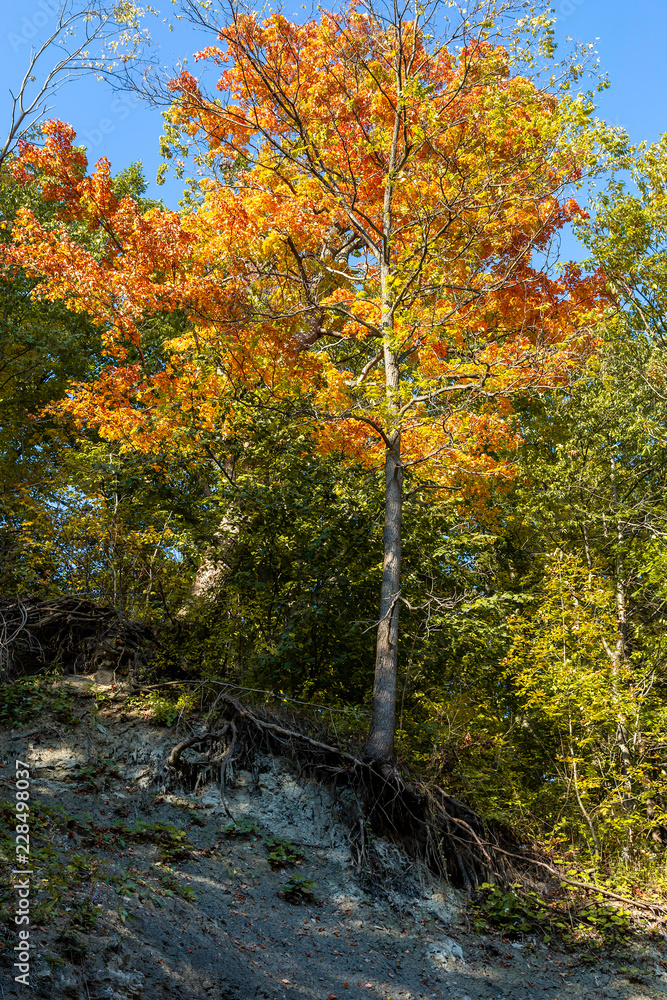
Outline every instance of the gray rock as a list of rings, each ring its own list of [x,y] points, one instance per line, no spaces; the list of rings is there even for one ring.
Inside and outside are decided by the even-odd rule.
[[[463,962],[464,958],[462,949],[459,944],[452,939],[447,937],[440,938],[428,947],[427,954],[431,961],[438,966],[445,969],[450,969],[454,962]]]

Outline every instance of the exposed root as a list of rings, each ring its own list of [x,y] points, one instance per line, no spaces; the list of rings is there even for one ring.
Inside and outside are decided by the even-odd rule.
[[[67,673],[91,673],[103,669],[119,675],[135,676],[141,673],[153,656],[157,642],[155,629],[146,623],[131,621],[118,615],[114,608],[97,604],[85,598],[68,597],[51,600],[19,599],[0,599],[0,677],[7,681],[57,665]]]
[[[516,866],[507,864],[511,851],[498,851],[500,834],[493,836],[473,810],[442,790],[413,785],[395,768],[384,769],[339,746],[300,730],[296,718],[292,726],[266,709],[248,708],[224,690],[217,695],[209,715],[207,732],[191,737],[174,747],[168,764],[190,788],[199,788],[205,776],[219,780],[222,801],[229,816],[225,798],[227,771],[233,763],[250,765],[258,755],[277,755],[289,757],[305,776],[316,779],[338,790],[340,803],[350,830],[352,856],[359,868],[381,867],[381,858],[375,856],[374,839],[384,837],[401,845],[409,856],[471,892],[478,884],[489,879],[507,881],[516,877]],[[188,760],[183,752],[197,748],[196,760]],[[509,839],[505,847],[515,846]]]
[[[183,751],[191,747],[208,743],[215,738],[214,734],[209,733],[205,733],[190,738],[176,745],[171,752],[167,762],[170,767],[179,771],[184,771],[183,755]]]
[[[220,795],[221,801],[226,813],[236,826],[236,821],[233,816],[228,807],[225,796],[225,788],[228,765],[231,764],[232,756],[236,745],[238,732],[236,724],[233,720],[229,725],[232,735],[229,745],[225,751],[221,756],[212,758],[211,763],[213,766],[218,765],[220,770]]]

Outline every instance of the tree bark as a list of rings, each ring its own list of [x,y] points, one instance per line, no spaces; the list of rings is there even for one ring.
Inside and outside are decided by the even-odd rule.
[[[391,447],[387,449],[385,461],[385,475],[386,485],[384,531],[384,553],[379,625],[377,634],[375,676],[371,727],[364,753],[365,759],[389,761],[393,758],[396,717],[396,696],[398,665],[399,603],[402,544],[401,537],[403,469],[401,464],[400,433],[396,432]]]
[[[396,719],[396,698],[398,669],[399,605],[402,546],[401,538],[403,469],[401,461],[400,390],[400,363],[394,349],[395,320],[392,281],[392,207],[402,113],[397,109],[388,161],[384,193],[382,246],[378,261],[380,274],[381,319],[387,410],[387,425],[385,463],[385,481],[384,550],[379,623],[376,644],[376,659],[371,727],[364,752],[365,759],[388,763],[393,760]],[[396,68],[397,91],[401,95],[402,87],[400,56]]]
[[[391,287],[391,273],[390,260],[392,176],[395,159],[397,133],[395,129],[390,176],[385,191],[384,249],[381,263],[382,323],[386,394],[389,420],[385,458],[385,505],[383,543],[384,549],[379,622],[377,632],[375,674],[371,725],[364,753],[366,759],[388,763],[393,760],[396,720],[396,701],[398,666],[399,604],[401,578],[402,534],[403,468],[401,460],[401,432],[398,418],[400,377],[399,361],[393,349],[394,317]]]
[[[176,615],[177,618],[185,618],[201,602],[213,601],[221,592],[231,572],[240,532],[240,525],[232,512],[228,512],[221,520],[218,530],[213,536],[197,569],[188,597]]]

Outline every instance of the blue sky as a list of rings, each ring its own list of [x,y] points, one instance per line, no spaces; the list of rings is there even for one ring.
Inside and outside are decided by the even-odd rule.
[[[611,88],[600,96],[599,116],[609,122],[625,127],[634,142],[656,140],[667,128],[667,3],[663,0],[555,0],[558,38],[596,43],[603,69],[610,74]],[[109,157],[114,173],[136,160],[142,160],[152,195],[162,197],[171,207],[176,207],[183,185],[173,180],[160,189],[154,183],[160,160],[158,147],[161,130],[161,113],[132,100],[130,95],[115,94],[108,85],[91,79],[66,85],[57,97],[52,114],[74,125],[83,144],[87,145],[91,162],[103,154]],[[48,29],[47,4],[54,0],[3,0],[3,17],[0,40],[0,109],[6,122],[10,108],[9,90],[22,78],[31,45]],[[160,19],[153,22],[153,35],[159,47],[159,62],[173,65],[201,46],[201,35],[179,22],[172,33],[167,31]]]

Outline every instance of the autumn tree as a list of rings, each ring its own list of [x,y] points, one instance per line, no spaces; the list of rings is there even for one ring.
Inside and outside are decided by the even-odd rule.
[[[565,380],[582,342],[574,339],[592,302],[592,289],[572,270],[556,281],[536,264],[559,228],[579,211],[575,204],[557,199],[590,166],[593,143],[585,101],[558,98],[519,70],[525,29],[548,48],[549,22],[531,13],[500,44],[503,18],[518,12],[516,6],[476,5],[435,39],[429,33],[445,11],[437,4],[414,14],[407,7],[354,4],[298,26],[277,13],[263,22],[234,10],[227,24],[217,25],[220,41],[197,56],[225,67],[218,87],[233,103],[212,100],[187,73],[171,85],[178,95],[171,128],[205,144],[204,161],[219,171],[237,163],[232,184],[213,184],[205,205],[222,220],[233,214],[248,218],[252,234],[244,256],[244,276],[252,307],[244,322],[285,324],[301,349],[313,352],[319,385],[314,394],[313,418],[323,424],[322,437],[330,445],[343,435],[353,451],[383,451],[386,488],[383,579],[378,630],[373,722],[366,749],[368,758],[390,759],[394,737],[401,571],[401,525],[404,475],[409,468],[430,485],[456,489],[472,475],[504,474],[497,454],[513,437],[505,417],[509,395]],[[187,4],[194,18],[206,19],[197,3]]]
[[[183,545],[184,527],[192,508],[192,477],[181,463],[171,461],[168,474],[156,455],[124,454],[111,442],[101,441],[93,428],[78,436],[49,410],[66,397],[71,381],[95,379],[104,363],[98,329],[87,315],[70,311],[62,300],[51,302],[31,295],[37,279],[19,269],[0,277],[0,554],[0,592],[10,595],[41,597],[82,592],[112,602],[118,611],[144,615],[159,612],[180,582],[178,570],[187,570],[190,545]],[[0,212],[7,223],[0,239],[9,237],[11,224],[19,211],[29,209],[43,226],[61,225],[62,202],[42,198],[43,187],[37,175],[32,182],[18,181],[7,168],[0,173]],[[116,197],[128,196],[145,211],[154,203],[144,198],[146,184],[137,163],[109,180]],[[94,232],[78,233],[82,246],[94,256],[99,246]],[[150,333],[145,331],[144,351],[151,353]],[[181,550],[178,564],[173,556],[176,537]],[[70,235],[78,224],[69,222]],[[201,497],[201,479],[196,488]]]
[[[30,177],[38,166],[45,178],[45,194],[56,191],[67,199],[69,216],[98,232],[104,250],[94,258],[60,227],[41,227],[28,211],[18,218],[8,262],[41,276],[41,293],[95,316],[110,358],[97,380],[75,387],[65,408],[76,420],[131,449],[171,448],[216,458],[241,407],[279,407],[310,428],[322,451],[337,451],[369,466],[384,463],[384,551],[372,721],[366,749],[368,759],[391,762],[394,743],[402,546],[402,513],[406,476],[413,490],[449,491],[484,509],[486,483],[512,476],[507,457],[516,440],[510,397],[564,383],[592,344],[589,329],[600,288],[572,266],[551,274],[548,251],[559,230],[580,211],[565,194],[596,162],[599,138],[590,122],[593,103],[534,73],[540,54],[552,55],[550,20],[519,4],[480,3],[452,22],[452,6],[435,4],[424,11],[351,5],[296,25],[278,12],[262,20],[233,10],[199,58],[222,65],[221,100],[207,96],[188,73],[175,80],[165,150],[169,155],[201,142],[198,162],[209,169],[187,213],[141,212],[131,200],[114,197],[105,161],[87,178],[73,151],[71,131],[57,123],[48,127],[45,148],[25,144],[15,170]],[[190,324],[180,337],[171,337],[159,364],[142,347],[148,317],[179,309]]]

